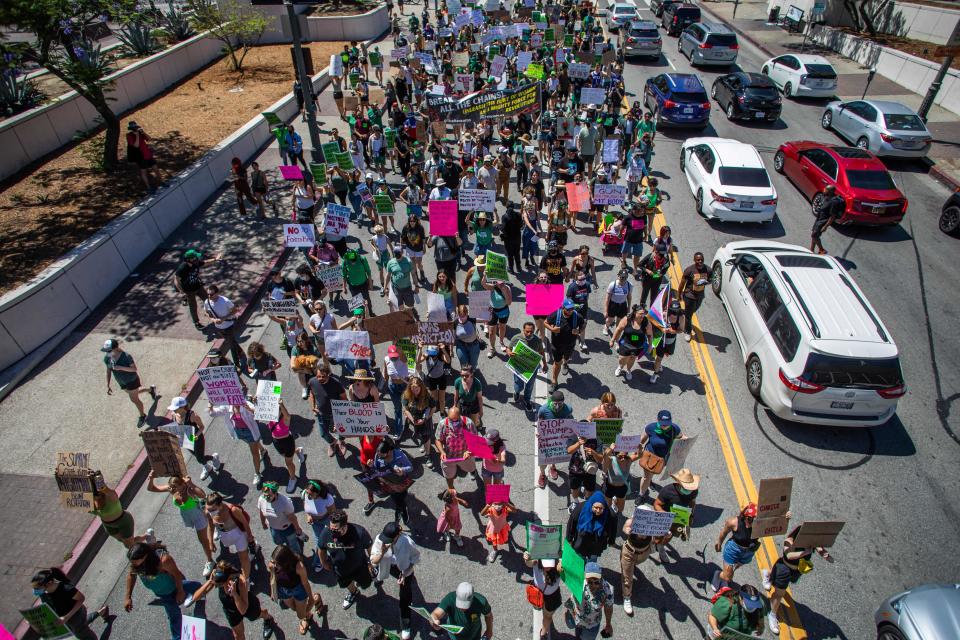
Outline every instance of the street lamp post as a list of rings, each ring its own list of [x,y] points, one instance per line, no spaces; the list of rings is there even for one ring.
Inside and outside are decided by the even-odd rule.
[[[318,127],[316,117],[316,104],[314,98],[314,91],[311,78],[307,73],[302,46],[302,35],[299,20],[294,8],[293,0],[284,0],[290,25],[293,44],[297,75],[304,97],[309,135],[311,143],[311,160],[315,163],[323,163]]]

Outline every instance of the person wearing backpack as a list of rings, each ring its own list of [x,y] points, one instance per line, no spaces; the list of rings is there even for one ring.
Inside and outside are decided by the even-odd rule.
[[[708,623],[711,629],[711,636],[718,638],[723,637],[723,630],[728,629],[743,634],[763,635],[763,620],[768,608],[755,586],[749,585],[742,585],[737,592],[729,587],[722,587],[714,596],[712,600],[713,605],[708,615]]]
[[[576,305],[571,299],[565,299],[560,309],[545,320],[545,327],[551,334],[551,342],[553,349],[553,362],[551,374],[551,382],[548,388],[550,394],[558,389],[558,378],[562,368],[564,374],[569,374],[568,362],[572,355],[580,332],[579,328],[580,318],[578,313],[575,309]]]
[[[250,523],[250,517],[242,507],[225,501],[221,494],[214,492],[207,496],[205,503],[205,512],[212,522],[214,530],[210,544],[212,548],[216,540],[220,541],[222,545],[235,551],[239,558],[242,572],[247,583],[251,585],[251,571],[250,548],[254,554],[259,553],[259,546],[254,537]]]
[[[457,269],[461,250],[461,239],[457,236],[431,236],[427,242],[427,246],[434,248],[434,258],[438,273],[444,271],[451,280],[455,279]]]

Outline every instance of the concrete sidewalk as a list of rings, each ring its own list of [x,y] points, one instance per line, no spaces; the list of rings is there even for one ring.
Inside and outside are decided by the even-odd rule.
[[[820,46],[796,33],[788,33],[783,27],[767,23],[766,3],[740,2],[736,9],[737,17],[733,18],[734,2],[703,2],[699,5],[705,14],[712,14],[714,18],[726,23],[742,37],[772,57],[790,53],[814,53],[828,58],[838,73],[839,78],[837,96],[843,100],[861,99],[867,86],[868,73],[867,69],[829,49]],[[930,110],[927,125],[934,138],[934,143],[928,156],[931,176],[954,188],[960,188],[960,118],[955,114],[935,104]],[[918,109],[924,97],[877,74],[869,85],[866,97],[900,102],[914,109]]]

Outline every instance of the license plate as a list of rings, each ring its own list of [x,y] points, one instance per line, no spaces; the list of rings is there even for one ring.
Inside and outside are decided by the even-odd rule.
[[[694,112],[693,108],[683,108],[682,111],[685,114],[691,114]]]
[[[760,119],[764,118],[765,116],[764,112],[763,112],[758,111],[754,113],[754,117]]]
[[[874,206],[876,207],[872,207],[872,212],[875,214],[881,214],[885,212],[886,208],[887,207],[881,206]]]
[[[751,209],[753,208],[755,203],[751,201],[741,201],[740,203],[740,207],[744,209]]]
[[[850,402],[845,402],[833,401],[830,406],[834,409],[840,409],[849,410],[854,407],[854,403]]]

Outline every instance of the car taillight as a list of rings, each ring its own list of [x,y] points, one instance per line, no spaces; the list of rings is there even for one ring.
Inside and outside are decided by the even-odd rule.
[[[674,16],[673,21],[674,24],[676,24],[679,20],[678,16]]]
[[[808,394],[812,394],[822,391],[825,387],[805,380],[801,378],[793,378],[786,375],[781,368],[779,371],[779,377],[782,383],[789,389],[796,392]]]
[[[663,108],[668,109],[675,108],[677,105],[677,103],[669,99],[664,101]]]
[[[711,189],[711,196],[716,202],[727,203],[732,203],[736,201],[734,198],[730,198],[717,193]]]
[[[776,205],[777,201],[777,198],[774,198],[770,199],[762,200],[761,203],[763,205]]]
[[[905,384],[898,385],[882,389],[877,389],[877,394],[886,399],[894,399],[902,397],[907,392],[907,388]]]
[[[890,143],[897,141],[898,141],[898,138],[892,135],[890,135],[885,133],[881,133],[880,136],[883,141]]]
[[[701,49],[712,49],[714,45],[707,43],[703,43],[699,45],[700,50]]]
[[[636,38],[630,37],[629,36],[626,40],[627,44],[632,44],[636,42],[637,41]]]
[[[800,83],[801,85],[805,85],[806,84],[808,79],[808,75],[806,74],[802,74],[800,79]]]
[[[703,109],[709,110],[711,107],[711,105],[709,101],[699,104],[701,105],[699,106]]]
[[[737,50],[739,49],[739,45],[737,44],[733,44],[728,46],[728,48],[732,50]]]

